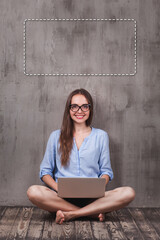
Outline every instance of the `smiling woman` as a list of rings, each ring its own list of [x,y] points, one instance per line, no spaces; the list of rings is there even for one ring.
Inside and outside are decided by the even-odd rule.
[[[40,208],[52,212],[56,212],[56,222],[62,224],[63,222],[83,216],[97,217],[101,221],[103,221],[105,217],[105,213],[122,208],[130,203],[135,198],[135,191],[130,187],[122,187],[109,191],[105,191],[105,196],[101,198],[76,201],[72,199],[68,199],[68,200],[58,197],[57,193],[58,189],[57,181],[59,177],[84,177],[105,178],[106,184],[113,179],[113,172],[111,167],[109,149],[109,140],[107,132],[100,129],[93,128],[91,125],[93,114],[93,101],[89,92],[84,89],[77,89],[70,94],[67,100],[64,113],[61,129],[52,132],[48,141],[46,151],[40,167],[40,179],[49,187],[41,186],[32,186],[28,189],[27,194],[31,202]],[[83,204],[79,204],[79,202],[83,202]]]

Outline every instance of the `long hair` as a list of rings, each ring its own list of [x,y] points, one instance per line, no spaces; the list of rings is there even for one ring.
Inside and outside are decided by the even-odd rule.
[[[71,101],[73,96],[79,94],[84,95],[90,105],[90,113],[89,117],[86,121],[86,125],[88,126],[91,124],[93,116],[93,102],[92,98],[90,94],[87,90],[80,88],[82,89],[77,89],[70,93],[66,102],[63,118],[61,129],[61,132],[59,142],[60,144],[59,151],[61,154],[61,164],[62,166],[66,166],[69,161],[70,154],[73,146],[73,133],[74,127],[72,118],[70,116],[70,107]]]

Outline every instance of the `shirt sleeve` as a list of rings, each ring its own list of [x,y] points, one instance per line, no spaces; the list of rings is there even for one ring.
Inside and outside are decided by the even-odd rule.
[[[99,163],[100,172],[99,177],[100,177],[105,174],[109,176],[110,180],[110,182],[113,178],[113,172],[111,166],[110,160],[109,143],[109,138],[107,133],[105,132],[103,136],[101,138],[101,151]]]
[[[52,133],[49,138],[48,141],[46,149],[44,156],[44,157],[41,163],[40,168],[39,176],[42,181],[43,181],[42,178],[45,175],[51,175],[49,176],[53,177],[53,171],[55,166],[55,162],[54,149],[55,140],[54,133]]]

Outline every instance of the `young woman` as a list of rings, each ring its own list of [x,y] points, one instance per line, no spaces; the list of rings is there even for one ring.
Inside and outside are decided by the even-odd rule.
[[[58,187],[57,182],[58,177],[94,177],[105,178],[106,184],[113,179],[113,174],[110,162],[109,147],[109,142],[108,135],[105,131],[91,127],[91,125],[93,114],[93,103],[91,95],[84,89],[77,89],[70,94],[67,100],[65,108],[61,130],[57,130],[51,133],[47,145],[46,151],[40,167],[40,178],[47,186],[32,185],[27,192],[28,197],[31,202],[40,208],[41,208],[50,212],[56,212],[56,223],[61,224],[66,221],[84,216],[97,217],[100,221],[104,221],[105,217],[105,213],[122,208],[130,203],[135,198],[135,191],[130,187],[120,187],[106,192],[104,197],[97,199],[63,199],[57,196]]]

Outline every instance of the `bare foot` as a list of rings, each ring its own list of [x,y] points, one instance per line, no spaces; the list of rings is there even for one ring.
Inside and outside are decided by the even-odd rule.
[[[103,213],[101,213],[98,215],[99,221],[103,222],[105,219],[105,214]]]
[[[65,221],[67,221],[75,217],[71,216],[71,213],[70,216],[68,212],[63,212],[60,210],[58,210],[56,214],[56,220],[55,220],[57,224],[61,224]],[[97,218],[98,216],[99,221],[102,222],[105,220],[105,214],[103,213],[98,214],[100,215],[95,215],[91,217],[93,218]]]
[[[65,218],[63,212],[60,210],[58,210],[56,214],[56,221],[55,219],[56,223],[61,224],[65,221]]]
[[[105,213],[101,213],[99,214],[91,215],[90,217],[97,220],[98,217],[99,221],[103,222],[105,219]]]

